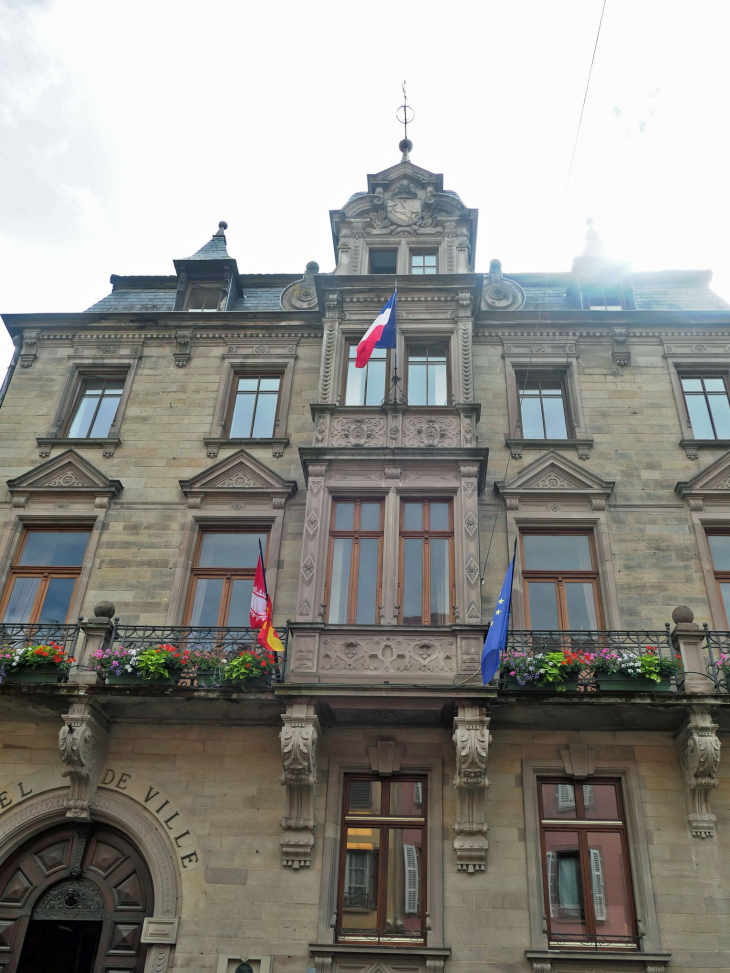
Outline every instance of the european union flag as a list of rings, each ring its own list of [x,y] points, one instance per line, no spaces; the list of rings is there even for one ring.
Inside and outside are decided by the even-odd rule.
[[[505,646],[508,627],[515,556],[514,554],[507,570],[483,649],[481,660],[481,667],[484,686],[490,682],[498,668],[500,659],[500,654]]]

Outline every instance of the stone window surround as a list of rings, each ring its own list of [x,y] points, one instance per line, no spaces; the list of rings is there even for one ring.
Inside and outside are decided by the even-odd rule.
[[[49,456],[53,446],[72,446],[76,448],[83,446],[101,447],[105,456],[112,456],[116,447],[122,444],[120,429],[130,394],[139,357],[105,356],[103,358],[95,356],[84,356],[70,363],[65,378],[51,424],[46,435],[36,438],[42,458]],[[116,414],[107,436],[103,438],[70,438],[61,434],[71,418],[70,413],[81,385],[87,376],[101,376],[105,373],[124,374],[124,386]]]
[[[204,438],[208,456],[215,458],[221,446],[270,445],[274,456],[281,456],[290,438],[286,430],[288,418],[296,354],[297,339],[274,340],[264,344],[258,341],[250,341],[250,346],[238,344],[222,356],[222,371],[220,385],[209,436]],[[264,370],[281,375],[281,384],[273,437],[261,439],[229,438],[223,435],[229,416],[235,377],[240,374],[260,375]]]
[[[640,951],[608,955],[601,953],[600,961],[607,964],[649,961],[646,955],[660,953],[659,934],[652,883],[646,828],[644,821],[638,767],[634,759],[608,759],[596,757],[595,768],[584,780],[590,780],[591,776],[620,779],[626,816],[626,830],[637,919],[642,938]],[[543,776],[566,776],[566,780],[577,779],[566,775],[565,762],[557,753],[555,759],[522,757],[522,781],[524,802],[531,947],[527,952],[538,951],[549,967],[551,957],[561,960],[561,969],[568,957],[589,964],[575,967],[576,971],[594,969],[597,959],[595,951],[563,950],[548,949],[547,933],[543,932],[544,896],[540,846],[540,826],[537,793],[537,778]],[[669,956],[665,955],[662,963],[669,963]],[[536,963],[533,968],[546,969]],[[655,969],[664,968],[660,963]],[[530,955],[534,962],[538,957]]]
[[[712,628],[717,631],[726,631],[728,627],[722,602],[715,576],[715,572],[708,537],[708,528],[722,528],[730,531],[730,499],[727,503],[713,505],[712,510],[696,511],[690,506],[690,513],[695,533],[701,566],[708,596]]]
[[[540,504],[537,509],[530,510],[528,505],[522,502],[518,511],[507,508],[508,550],[512,550],[521,529],[542,527],[553,530],[582,528],[592,534],[597,563],[599,585],[606,630],[617,630],[621,629],[619,605],[614,576],[606,510],[564,510],[570,501],[561,499],[560,511],[554,512],[545,509],[546,504]],[[526,629],[522,566],[518,558],[513,587],[513,628],[520,630]]]
[[[575,447],[581,459],[588,459],[594,440],[586,434],[578,371],[578,355],[574,350],[559,357],[553,354],[536,353],[527,346],[519,351],[503,351],[507,391],[508,433],[505,437],[505,442],[511,449],[513,458],[521,458],[523,449],[539,449]],[[526,373],[528,369],[536,374],[551,372],[563,382],[566,396],[565,404],[570,437],[564,440],[527,439],[517,436],[520,413],[517,375]]]
[[[334,944],[334,924],[331,918],[336,915],[339,886],[338,877],[341,838],[342,804],[344,797],[344,780],[346,774],[373,773],[367,744],[378,746],[376,741],[364,741],[357,750],[350,742],[347,755],[335,752],[330,753],[324,825],[319,830],[323,847],[317,944]],[[399,773],[426,775],[428,780],[427,875],[428,892],[426,902],[427,948],[444,946],[443,873],[443,759],[408,754],[416,749],[415,745],[402,742],[396,729],[395,734],[395,745],[404,749]],[[383,947],[358,946],[357,951],[363,953],[383,953]],[[389,955],[400,951],[399,947],[385,948]],[[420,952],[425,947],[410,947],[404,943],[405,948]]]
[[[175,561],[173,580],[165,625],[181,625],[183,621],[198,538],[201,528],[228,526],[233,530],[263,528],[269,531],[266,572],[267,588],[275,610],[276,606],[275,595],[284,518],[284,507],[272,509],[269,500],[255,501],[246,498],[244,514],[228,508],[224,510],[208,510],[204,512],[189,508],[184,522],[181,527],[182,535],[178,555]]]
[[[689,459],[698,459],[698,449],[726,450],[730,448],[730,439],[718,439],[704,440],[695,438],[687,413],[683,391],[681,386],[680,375],[695,376],[705,376],[709,373],[722,373],[727,381],[730,376],[730,358],[726,355],[719,355],[710,359],[705,355],[672,354],[665,352],[664,356],[667,361],[670,380],[676,404],[681,432],[680,446],[684,448]]]
[[[36,527],[49,527],[62,529],[66,526],[87,526],[91,531],[81,570],[69,608],[68,623],[73,624],[80,615],[93,567],[98,566],[96,554],[107,511],[107,507],[89,512],[76,509],[60,511],[54,504],[38,505],[44,509],[19,512],[8,525],[0,542],[0,592],[4,592],[10,577],[11,568],[18,551],[25,529]]]

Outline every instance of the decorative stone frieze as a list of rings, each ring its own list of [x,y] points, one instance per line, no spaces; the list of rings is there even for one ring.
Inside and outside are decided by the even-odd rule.
[[[314,425],[313,445],[319,447],[352,448],[399,448],[447,448],[472,447],[476,445],[475,430],[480,417],[480,405],[460,404],[452,408],[443,408],[431,411],[426,408],[411,409],[395,406],[357,408],[313,405],[312,410]]]
[[[487,774],[487,761],[490,738],[489,731],[490,718],[486,714],[486,709],[469,703],[460,703],[454,721],[453,743],[455,747],[456,773],[453,781],[456,793],[456,817],[454,829],[457,836],[454,842],[458,869],[470,873],[486,870],[488,847],[486,813],[486,792],[489,785]]]
[[[280,842],[283,866],[295,869],[311,866],[315,845],[314,824],[315,794],[317,775],[317,749],[319,736],[321,732],[313,704],[307,702],[296,701],[288,704],[286,713],[282,715],[283,727],[280,733],[281,749],[284,769],[281,778],[281,783],[286,786],[286,814],[281,823],[282,831]]]
[[[692,706],[688,719],[674,741],[678,750],[689,810],[688,821],[692,835],[701,838],[713,837],[716,832],[716,818],[710,808],[711,791],[719,786],[718,775],[721,745],[717,735],[718,726],[707,709],[699,706]]]
[[[87,701],[72,702],[69,711],[62,716],[64,724],[59,734],[59,748],[61,760],[65,768],[61,774],[69,779],[69,794],[64,800],[67,818],[91,820],[90,806],[94,799],[108,750],[109,736],[105,718]]]

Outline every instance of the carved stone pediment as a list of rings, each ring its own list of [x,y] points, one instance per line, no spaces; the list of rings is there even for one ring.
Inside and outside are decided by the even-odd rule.
[[[24,507],[31,497],[56,497],[60,494],[74,498],[93,498],[97,507],[105,507],[110,499],[118,496],[122,490],[122,483],[118,480],[109,478],[73,449],[68,449],[16,478],[9,479],[7,483],[14,507]]]
[[[702,510],[705,502],[710,501],[730,502],[730,452],[728,452],[688,481],[681,481],[676,484],[675,491],[680,497],[687,500],[692,510]]]
[[[520,501],[557,495],[561,497],[590,500],[593,509],[604,509],[606,499],[613,490],[614,482],[604,480],[581,467],[554,450],[550,450],[507,481],[495,483],[495,488],[507,501],[508,508],[516,510]]]
[[[225,498],[234,495],[238,498],[242,495],[258,498],[270,497],[273,503],[278,499],[282,503],[297,490],[296,481],[284,479],[245,450],[241,449],[190,479],[179,481],[183,493],[188,499],[188,506],[199,506],[202,499]]]

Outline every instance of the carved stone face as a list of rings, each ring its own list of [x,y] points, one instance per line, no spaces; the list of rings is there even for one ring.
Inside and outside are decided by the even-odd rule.
[[[387,200],[386,205],[387,213],[391,221],[399,225],[411,225],[417,222],[421,216],[424,201],[419,198],[412,198],[404,196],[400,196],[395,198]]]

